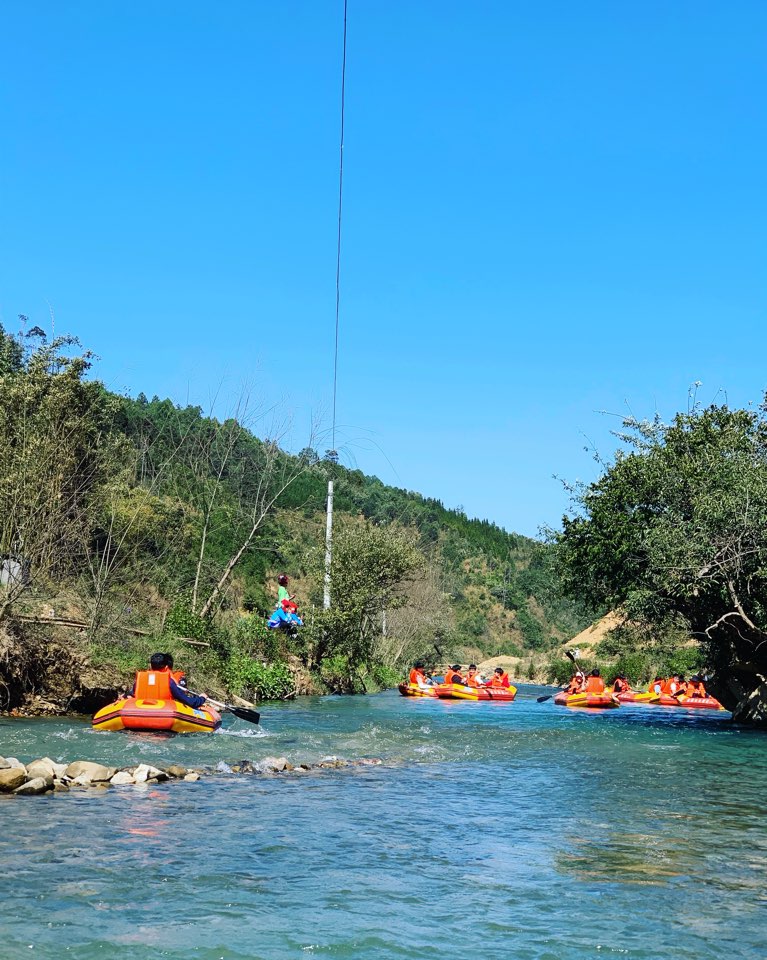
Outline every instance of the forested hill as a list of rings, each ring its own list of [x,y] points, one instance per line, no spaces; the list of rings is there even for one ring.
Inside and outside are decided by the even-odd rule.
[[[91,357],[70,337],[50,342],[39,328],[12,337],[0,329],[0,549],[4,560],[0,599],[0,633],[28,640],[31,631],[78,628],[81,658],[126,672],[142,662],[151,646],[177,650],[209,683],[212,676],[229,689],[276,694],[280,676],[288,687],[287,663],[333,689],[353,689],[390,681],[409,659],[421,655],[435,663],[503,653],[528,660],[575,633],[589,618],[561,595],[547,546],[447,508],[437,499],[389,486],[307,448],[294,456],[251,433],[234,418],[220,421],[166,399],[116,396],[90,377]],[[276,573],[288,571],[307,624],[295,639],[265,631],[261,614],[274,608]],[[322,610],[325,497],[330,476],[336,488],[331,610]],[[32,668],[0,677],[19,698],[25,684],[46,687]]]

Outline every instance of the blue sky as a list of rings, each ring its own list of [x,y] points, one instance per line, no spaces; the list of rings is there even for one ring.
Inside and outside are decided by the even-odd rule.
[[[688,386],[699,379],[701,400],[759,401],[767,385],[765,306],[767,299],[766,3],[747,0],[681,2],[349,0],[344,215],[337,442],[344,462],[525,534],[559,521],[568,499],[553,475],[590,480],[597,469],[585,445],[610,455],[618,419],[599,413],[669,416],[687,404]],[[292,418],[290,445],[304,447],[313,414],[329,418],[332,388],[342,0],[117,3],[74,2],[17,5],[5,10],[0,38],[0,322],[13,331],[19,312],[56,331],[74,333],[101,357],[96,373],[113,389],[199,403],[225,413],[243,387]]]

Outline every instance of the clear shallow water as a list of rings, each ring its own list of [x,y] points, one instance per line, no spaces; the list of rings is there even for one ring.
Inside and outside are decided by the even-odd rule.
[[[305,957],[354,958],[508,957],[529,960],[572,960],[589,957],[765,958],[767,937],[767,748],[765,736],[731,728],[725,716],[627,706],[604,714],[585,714],[534,701],[539,688],[523,687],[515,704],[450,703],[404,699],[394,692],[366,698],[314,698],[264,707],[260,729],[238,721],[214,736],[145,737],[99,732],[75,720],[0,721],[0,754],[22,758],[93,759],[124,766],[137,762],[206,764],[284,755],[294,762],[313,761],[329,754],[345,757],[381,756],[386,765],[272,778],[220,776],[196,783],[28,798],[0,798],[0,958],[187,958],[241,960]]]

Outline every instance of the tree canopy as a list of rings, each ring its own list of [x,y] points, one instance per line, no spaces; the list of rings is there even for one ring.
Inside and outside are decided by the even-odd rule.
[[[596,606],[622,607],[629,619],[658,631],[683,628],[703,645],[725,703],[735,708],[735,717],[763,722],[767,667],[767,406],[756,409],[731,409],[724,405],[677,414],[671,423],[627,421],[621,439],[626,443],[598,480],[577,492],[575,515],[564,518],[562,532],[557,538],[559,564],[565,591]]]

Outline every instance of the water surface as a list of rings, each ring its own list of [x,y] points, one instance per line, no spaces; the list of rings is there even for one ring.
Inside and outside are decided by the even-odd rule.
[[[1,958],[173,958],[273,960],[297,957],[366,958],[498,957],[561,960],[591,957],[764,959],[767,936],[767,838],[763,823],[767,798],[767,758],[764,735],[733,729],[724,715],[624,706],[619,710],[589,715],[534,701],[538,688],[523,687],[515,704],[413,701],[391,693],[365,698],[311,698],[263,708],[260,728],[229,718],[219,734],[162,737],[96,732],[80,720],[0,721],[0,754],[27,760],[43,755],[62,760],[85,758],[123,766],[139,762],[222,765],[283,754],[295,764],[328,756],[384,758],[382,766],[266,778],[221,776],[185,783],[20,799],[0,797]]]

